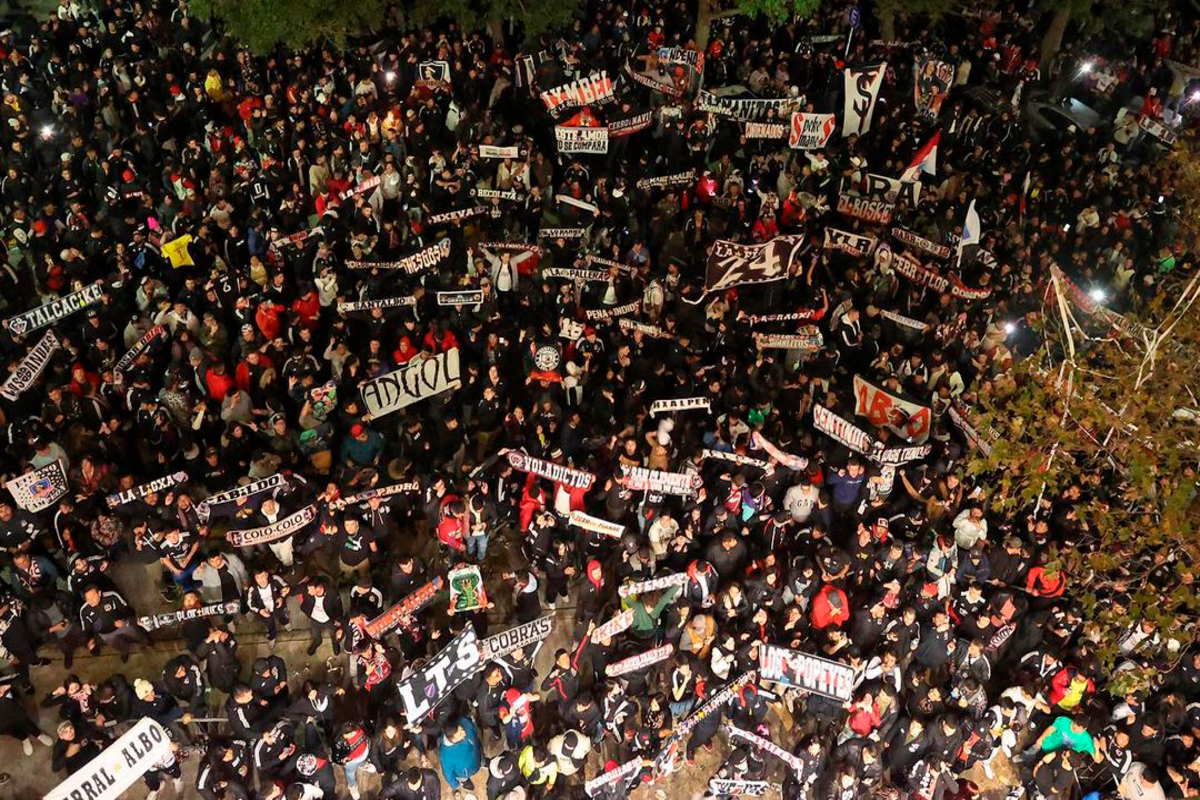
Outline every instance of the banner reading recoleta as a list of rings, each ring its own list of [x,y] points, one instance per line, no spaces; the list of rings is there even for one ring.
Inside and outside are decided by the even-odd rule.
[[[103,294],[102,282],[96,282],[43,305],[12,317],[4,321],[3,325],[12,335],[22,335],[30,331],[55,324],[58,321],[99,301]]]
[[[447,238],[415,253],[395,261],[372,261],[348,260],[344,263],[348,269],[365,269],[402,270],[409,274],[415,274],[435,266],[448,257],[451,251],[451,241]]]
[[[360,393],[368,412],[375,419],[412,404],[457,387],[461,384],[459,352],[456,348],[416,363],[411,362],[403,368],[360,384]]]

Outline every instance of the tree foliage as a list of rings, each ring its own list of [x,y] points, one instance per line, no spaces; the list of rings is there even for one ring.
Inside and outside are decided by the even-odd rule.
[[[989,478],[991,507],[997,516],[1022,519],[1041,497],[1055,498],[1074,484],[1082,488],[1076,541],[1055,551],[1050,565],[1064,569],[1073,597],[1082,605],[1086,635],[1110,673],[1110,690],[1118,693],[1145,688],[1190,641],[1200,613],[1195,581],[1200,565],[1200,503],[1197,499],[1197,463],[1200,458],[1200,400],[1192,387],[1200,386],[1200,276],[1181,268],[1174,278],[1161,281],[1139,318],[1113,327],[1113,316],[1088,315],[1049,292],[1043,318],[1045,346],[983,391],[976,429],[995,432],[990,458],[976,453],[968,469]],[[1179,649],[1165,649],[1135,670],[1115,670],[1126,658],[1118,646],[1141,619],[1153,621],[1162,640],[1177,639]],[[1126,594],[1132,601],[1127,609],[1115,608],[1108,598]]]
[[[425,25],[438,20],[450,19],[466,29],[494,26],[512,21],[522,24],[526,40],[530,40],[549,32],[565,29],[570,25],[580,9],[580,0],[483,0],[477,3],[470,0],[417,0],[409,10],[410,20],[419,25]]]
[[[1183,202],[1178,203],[1178,209],[1181,237],[1189,250],[1195,252],[1200,251],[1200,135],[1193,133],[1180,138],[1171,152],[1168,161],[1175,193]]]
[[[380,27],[389,5],[389,0],[344,0],[334,3],[317,0],[191,0],[191,11],[202,19],[221,20],[227,31],[253,52],[263,54],[280,45],[293,49],[301,49],[327,40],[341,48],[349,37]]]

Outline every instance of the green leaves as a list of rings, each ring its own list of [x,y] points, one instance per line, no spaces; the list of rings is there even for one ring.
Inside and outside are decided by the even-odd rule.
[[[333,4],[318,0],[192,0],[191,9],[199,18],[222,20],[228,32],[256,54],[265,54],[280,45],[294,49],[302,49],[327,40],[343,48],[348,37],[380,27],[388,6],[388,0],[347,0]]]

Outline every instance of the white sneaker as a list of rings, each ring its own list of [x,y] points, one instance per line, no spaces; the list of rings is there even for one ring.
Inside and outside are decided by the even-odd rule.
[[[146,796],[146,800],[156,800],[158,794],[158,790],[151,790]]]
[[[350,797],[354,800],[359,800],[360,796],[359,790],[355,787],[351,787],[349,790]]]
[[[173,780],[173,787],[176,795],[182,795],[184,786],[184,781],[182,777]]]
[[[53,746],[54,742],[53,738],[47,734],[43,733],[39,733],[36,738],[37,738],[39,742],[45,746],[49,747]]]
[[[28,738],[22,739],[22,749],[25,756],[32,756],[33,750],[32,741]]]

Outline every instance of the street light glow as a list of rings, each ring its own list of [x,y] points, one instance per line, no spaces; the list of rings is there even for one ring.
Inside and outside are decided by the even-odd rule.
[[[385,80],[390,83],[394,81],[396,76],[395,72],[390,70],[385,72]]]
[[[1004,324],[1004,330],[1007,335],[1011,335],[1016,332],[1017,327],[1015,323],[1011,321],[1009,321]]]
[[[1099,303],[1103,303],[1107,298],[1106,291],[1100,287],[1095,287],[1090,290],[1089,295],[1094,302]]]
[[[1080,69],[1080,74],[1086,75],[1093,71],[1095,64],[1093,60],[1088,60],[1083,62]]]
[[[40,132],[41,138],[47,140],[53,137],[54,133],[54,127],[50,124],[46,124],[41,128]]]

